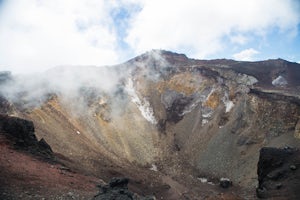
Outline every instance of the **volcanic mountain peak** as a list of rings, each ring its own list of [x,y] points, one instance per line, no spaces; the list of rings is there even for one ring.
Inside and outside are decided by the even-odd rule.
[[[28,79],[16,77],[0,83],[2,97],[0,100],[1,112],[10,115],[14,115],[34,122],[37,139],[44,138],[54,152],[66,158],[63,162],[71,168],[108,179],[114,176],[127,176],[133,180],[133,188],[138,192],[171,199],[195,198],[218,193],[220,188],[199,181],[205,179],[215,185],[220,178],[229,178],[233,183],[233,193],[239,187],[243,192],[244,198],[253,199],[250,191],[256,187],[256,165],[258,161],[259,149],[263,146],[281,147],[286,145],[299,147],[300,99],[299,95],[300,65],[279,59],[255,62],[242,62],[222,59],[216,60],[201,60],[189,59],[185,55],[161,50],[153,50],[122,64],[109,67],[81,67],[50,70],[40,77]],[[156,166],[153,172],[151,166]]]
[[[147,63],[147,61],[160,61],[163,59],[164,59],[170,63],[172,64],[176,63],[177,64],[185,62],[187,62],[190,60],[185,54],[181,54],[169,51],[163,50],[154,49],[152,50],[147,52],[132,59],[127,62],[131,63],[138,62],[142,62]]]
[[[272,87],[272,81],[273,81],[280,76],[286,79],[287,84],[284,85],[292,89],[300,86],[300,74],[300,66],[298,63],[294,63],[281,59],[271,59],[263,61],[248,62],[244,61],[237,61],[225,59],[203,60],[190,59],[185,55],[163,50],[152,50],[134,58],[124,64],[134,66],[141,64],[145,67],[150,67],[156,70],[161,70],[161,68],[185,68],[187,69],[191,67],[207,67],[212,69],[216,69],[221,68],[220,70],[230,69],[237,73],[244,74],[257,78],[260,86],[267,87]]]

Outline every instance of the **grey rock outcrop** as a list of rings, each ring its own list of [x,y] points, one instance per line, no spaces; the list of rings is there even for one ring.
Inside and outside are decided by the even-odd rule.
[[[95,200],[155,200],[155,197],[141,197],[128,190],[128,186],[129,180],[128,178],[113,178],[109,183],[109,184],[103,186],[99,186],[100,190],[99,194],[98,194],[92,199]]]

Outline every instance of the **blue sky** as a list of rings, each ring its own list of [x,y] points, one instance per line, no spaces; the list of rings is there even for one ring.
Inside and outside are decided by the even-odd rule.
[[[265,36],[256,36],[255,33],[248,33],[247,36],[249,39],[248,43],[237,45],[231,43],[228,39],[224,39],[227,51],[217,53],[216,55],[208,56],[213,59],[217,54],[217,57],[231,58],[235,59],[234,54],[242,51],[246,49],[254,49],[258,52],[249,60],[260,60],[282,58],[291,61],[300,63],[300,34],[299,36],[300,30],[300,23],[297,26],[297,34],[294,36],[289,36],[289,31],[285,32],[281,32],[278,28],[270,28]]]
[[[94,65],[98,66],[116,64],[123,62],[133,57],[152,49],[164,49],[186,54],[189,58],[206,59],[224,58],[249,61],[280,58],[295,62],[300,62],[300,0],[229,0],[225,1],[221,0],[112,0],[50,0],[0,0],[0,70],[10,70],[22,73],[41,71],[60,65]]]

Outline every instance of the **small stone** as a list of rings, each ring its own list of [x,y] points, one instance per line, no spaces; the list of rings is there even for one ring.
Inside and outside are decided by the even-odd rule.
[[[256,193],[258,198],[267,198],[267,192],[266,188],[262,187],[263,188],[258,188],[256,189]]]
[[[228,178],[221,178],[220,181],[220,186],[223,188],[228,188],[232,186],[232,181]]]
[[[277,185],[276,183],[276,188],[277,190],[281,189],[283,185],[281,184],[283,183],[278,183]]]
[[[292,148],[290,146],[286,146],[285,145],[284,150],[288,150]]]
[[[64,166],[60,166],[59,168],[60,170],[69,171],[70,173],[71,169],[69,168]]]
[[[73,192],[68,192],[68,196],[73,196],[74,195]]]
[[[294,165],[290,165],[290,169],[292,170],[296,170],[298,168]]]

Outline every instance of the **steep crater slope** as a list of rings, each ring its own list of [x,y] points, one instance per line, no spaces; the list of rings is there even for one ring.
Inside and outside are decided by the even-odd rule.
[[[258,62],[240,62],[229,60],[192,60],[181,54],[154,50],[120,65],[100,68],[92,67],[52,69],[38,83],[17,77],[10,77],[2,80],[1,89],[3,98],[1,112],[34,121],[38,138],[44,138],[50,145],[53,151],[69,159],[66,164],[84,172],[108,179],[114,176],[128,176],[134,180],[132,187],[136,192],[153,194],[171,199],[191,198],[217,195],[221,190],[217,187],[219,177],[227,177],[233,181],[234,190],[239,190],[239,196],[253,198],[257,184],[256,168],[260,148],[264,146],[282,147],[287,146],[299,147],[300,132],[299,65],[282,60],[273,60]],[[207,179],[210,184],[203,183]]]

